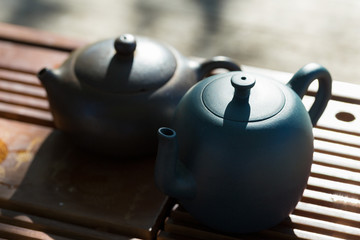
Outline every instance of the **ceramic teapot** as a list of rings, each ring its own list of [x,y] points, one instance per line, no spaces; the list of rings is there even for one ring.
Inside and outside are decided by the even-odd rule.
[[[156,130],[161,126],[169,124],[176,106],[185,92],[193,85],[215,69],[220,68],[231,70],[240,70],[239,66],[228,58],[219,56],[208,60],[199,60],[186,58],[173,48],[148,38],[125,34],[113,39],[108,39],[91,44],[75,51],[58,69],[52,70],[45,68],[40,71],[38,76],[46,90],[54,120],[55,126],[67,134],[76,143],[89,150],[111,155],[126,156],[142,156],[156,154],[157,144]]]
[[[312,162],[313,150],[313,136],[312,129],[323,112],[331,95],[331,76],[325,68],[313,62],[301,68],[286,85],[260,75],[250,74],[240,71],[221,74],[207,78],[198,83],[187,92],[177,107],[172,128],[163,127],[158,130],[159,141],[158,152],[155,168],[155,181],[161,191],[174,198],[192,215],[202,223],[220,231],[235,233],[252,232],[268,228],[277,224],[290,214],[300,199],[306,186]],[[318,78],[319,88],[312,106],[308,112],[301,101],[311,82]]]

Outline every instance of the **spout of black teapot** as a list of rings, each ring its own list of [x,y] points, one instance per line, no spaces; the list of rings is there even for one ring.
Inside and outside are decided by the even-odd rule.
[[[46,90],[47,91],[51,89],[53,85],[55,87],[59,81],[60,80],[58,71],[47,68],[42,68],[38,73],[38,77],[42,84]]]
[[[67,95],[71,93],[70,89],[74,89],[76,93],[82,88],[76,77],[73,76],[70,71],[67,71],[66,68],[60,67],[61,68],[54,69],[44,68],[39,71],[37,75],[40,81],[45,89],[47,93],[48,98],[56,102],[60,102],[57,98],[60,94],[64,94],[65,91]]]

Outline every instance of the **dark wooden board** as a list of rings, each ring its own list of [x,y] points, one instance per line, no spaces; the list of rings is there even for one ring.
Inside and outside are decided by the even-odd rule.
[[[153,178],[154,158],[134,159],[120,159],[97,155],[76,148],[60,131],[35,125],[0,119],[0,138],[8,150],[7,156],[3,160],[0,166],[3,173],[0,185],[0,207],[44,217],[91,228],[103,228],[124,235],[149,239],[153,237],[158,226],[167,198],[156,189]]]

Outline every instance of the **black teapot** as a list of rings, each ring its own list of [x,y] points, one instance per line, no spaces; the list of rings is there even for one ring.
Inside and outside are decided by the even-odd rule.
[[[126,156],[144,156],[156,153],[156,130],[161,126],[170,124],[176,106],[185,92],[214,69],[223,68],[230,70],[240,70],[239,66],[227,57],[215,57],[209,60],[201,60],[186,58],[173,48],[169,47],[145,37],[138,37],[128,34],[124,34],[117,38],[100,41],[77,50],[64,62],[60,68],[53,70],[45,68],[40,71],[38,76],[47,92],[50,105],[56,127],[66,133],[73,141],[89,150],[111,155]]]
[[[298,71],[286,85],[272,79],[259,75],[251,75],[245,72],[238,71],[211,76],[198,83],[185,94],[177,107],[172,128],[163,127],[158,130],[159,142],[155,171],[156,184],[162,192],[177,199],[187,211],[202,223],[215,229],[231,233],[244,233],[262,230],[278,224],[291,213],[301,198],[309,177],[313,154],[313,136],[312,129],[323,112],[331,95],[331,77],[328,71],[320,65],[312,63],[305,66]],[[308,113],[301,100],[311,82],[317,78],[319,82],[319,88],[312,106]]]

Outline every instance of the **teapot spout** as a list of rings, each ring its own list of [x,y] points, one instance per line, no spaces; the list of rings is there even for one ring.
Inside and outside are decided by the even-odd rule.
[[[161,191],[166,194],[177,199],[191,199],[195,197],[196,191],[196,186],[194,178],[188,170],[180,160],[179,162],[178,151],[178,146],[176,132],[169,128],[160,128],[158,131],[158,137],[159,141],[158,150],[155,167],[155,180],[156,184]]]
[[[43,68],[43,69],[39,71],[38,76],[39,79],[45,88],[46,89],[47,89],[49,84],[53,83],[53,82],[58,80],[58,77],[56,73],[52,70],[47,68]]]

